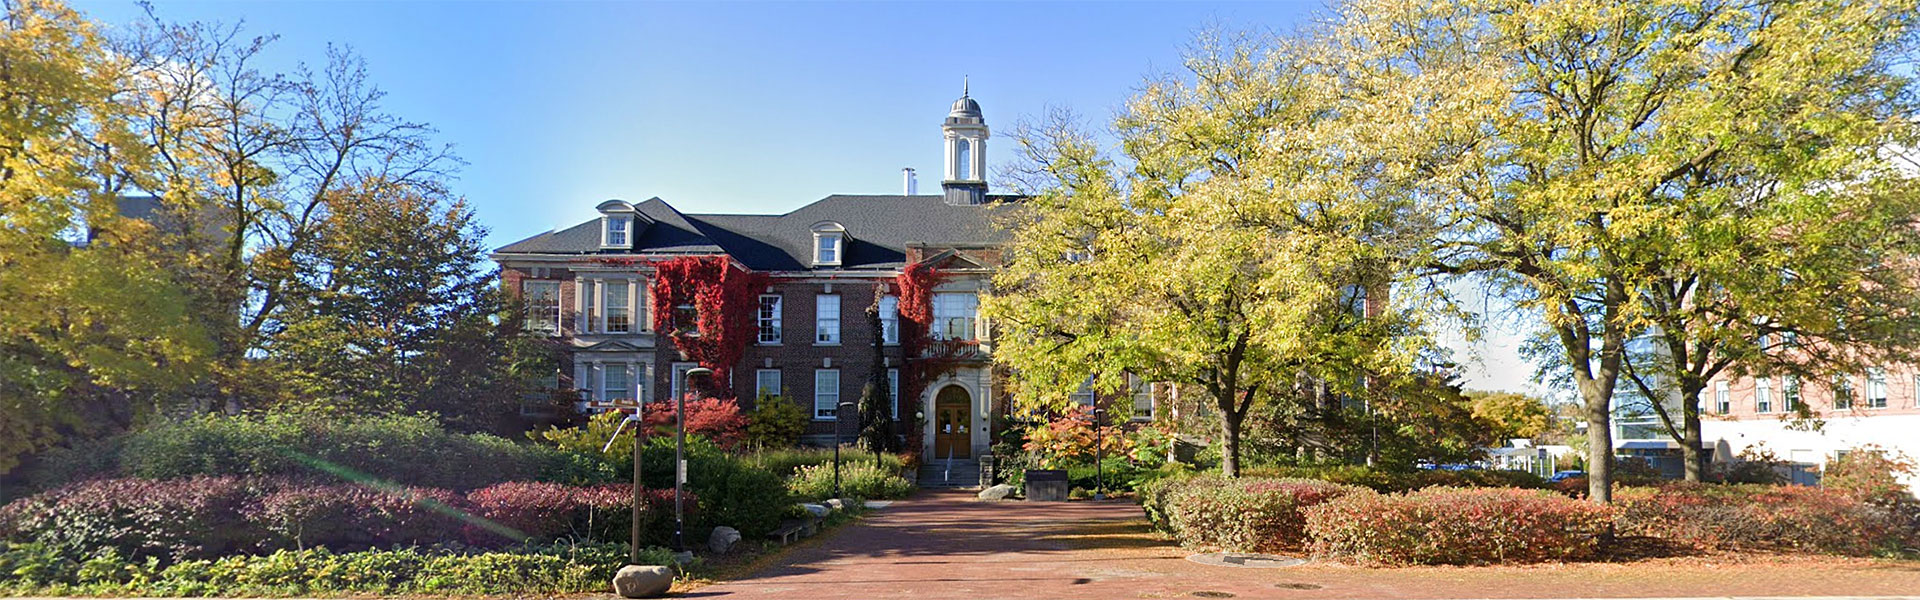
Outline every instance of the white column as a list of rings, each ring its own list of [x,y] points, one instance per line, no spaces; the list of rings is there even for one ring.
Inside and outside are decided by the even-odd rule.
[[[586,299],[589,292],[586,278],[576,277],[575,282],[575,302],[576,320],[575,331],[582,333],[589,331],[590,318],[586,311]]]
[[[599,401],[603,396],[602,392],[605,388],[605,381],[604,364],[599,361],[592,361],[591,366],[593,372],[592,401]]]
[[[972,146],[971,159],[973,163],[970,175],[971,179],[983,181],[986,179],[985,174],[986,156],[985,137],[980,137],[969,141]]]

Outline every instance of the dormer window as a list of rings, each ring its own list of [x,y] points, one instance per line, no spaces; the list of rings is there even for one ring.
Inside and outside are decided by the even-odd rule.
[[[605,225],[605,234],[603,240],[603,246],[610,247],[628,247],[631,224],[631,218],[623,215],[610,215],[603,218]]]
[[[843,263],[846,237],[844,227],[836,223],[824,222],[813,226],[814,241],[813,264],[817,266],[837,266]]]
[[[637,234],[636,220],[641,217],[632,204],[619,200],[607,200],[596,207],[602,215],[602,239],[601,248],[606,249],[630,249]]]

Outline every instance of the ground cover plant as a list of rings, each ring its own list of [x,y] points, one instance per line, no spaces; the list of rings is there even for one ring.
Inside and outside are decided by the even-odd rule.
[[[301,596],[343,594],[411,595],[508,595],[607,592],[614,572],[627,561],[627,548],[617,544],[559,544],[490,550],[460,550],[448,548],[407,548],[338,553],[322,548],[168,562],[132,559],[109,549],[79,559],[37,544],[0,544],[0,590],[0,594],[189,597]],[[642,552],[641,564],[672,565],[671,552],[653,547]]]

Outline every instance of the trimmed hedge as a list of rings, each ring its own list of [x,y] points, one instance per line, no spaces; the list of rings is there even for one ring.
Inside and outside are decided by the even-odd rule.
[[[1615,492],[1614,502],[1619,511],[1618,526],[1621,534],[1654,537],[1702,549],[1790,549],[1858,556],[1893,551],[1920,542],[1920,535],[1910,529],[1892,509],[1864,501],[1842,490],[1799,486],[1671,484],[1655,487],[1624,488]]]
[[[298,551],[284,550],[265,555],[239,555],[210,560],[187,560],[163,566],[156,562],[130,560],[110,550],[78,561],[36,544],[0,545],[0,572],[13,575],[0,581],[0,595],[73,595],[187,597],[301,596],[344,593],[386,595],[499,595],[558,594],[610,591],[610,579],[627,558],[625,545],[560,545],[518,548],[511,551],[461,553],[413,548],[336,554],[324,548]],[[669,551],[651,547],[642,553],[643,564],[673,565]]]
[[[1345,495],[1367,492],[1364,488],[1308,479],[1293,479],[1196,477],[1173,482],[1150,484],[1155,522],[1184,546],[1243,552],[1274,552],[1303,550],[1308,544],[1305,513],[1312,507]]]
[[[239,553],[320,547],[337,551],[461,542],[491,548],[558,540],[625,541],[630,534],[630,489],[622,486],[573,487],[544,483],[507,483],[477,490],[464,496],[436,489],[378,489],[347,485],[316,485],[258,478],[200,477],[166,481],[127,479],[86,481],[0,506],[0,539],[34,544],[67,557],[89,557],[103,550],[135,560],[154,559],[167,562],[211,558]],[[662,542],[670,536],[671,490],[648,491],[644,528],[650,542]],[[698,497],[691,497],[688,508],[698,508]]]
[[[518,443],[492,435],[451,433],[431,417],[399,415],[343,419],[298,413],[241,417],[204,416],[152,426],[111,440],[52,452],[31,472],[31,481],[45,489],[76,481],[98,478],[131,477],[162,480],[205,475],[265,476],[331,481],[377,479],[397,484],[464,491],[506,481],[547,480],[575,483],[597,483],[617,480],[619,473],[556,448]]]
[[[1614,513],[1609,508],[1538,490],[1433,487],[1401,494],[1358,493],[1342,496],[1313,508],[1307,516],[1307,530],[1316,554],[1363,564],[1384,565],[1481,564],[1588,559],[1596,554],[1600,536],[1607,531]]]

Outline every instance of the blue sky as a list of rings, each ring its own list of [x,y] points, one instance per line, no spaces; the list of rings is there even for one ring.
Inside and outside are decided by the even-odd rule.
[[[1071,109],[1092,122],[1104,122],[1146,75],[1178,69],[1181,49],[1206,28],[1290,30],[1328,11],[1322,2],[1147,3],[483,2],[199,2],[155,2],[160,17],[176,21],[245,22],[250,33],[281,35],[265,57],[271,69],[323,61],[327,43],[348,45],[367,59],[371,78],[388,93],[389,111],[430,125],[468,162],[454,188],[474,206],[493,247],[589,218],[600,200],[660,197],[689,212],[782,212],[833,193],[899,193],[901,167],[917,168],[922,191],[937,189],[941,156],[939,124],[967,77],[991,127],[1000,134],[1055,107]],[[1525,371],[1499,345],[1456,354],[1485,354],[1490,362],[1469,378],[1478,387],[1521,388]],[[110,25],[141,19],[141,9],[131,1],[76,1],[76,7]],[[992,166],[1011,158],[1003,134],[988,144]]]

